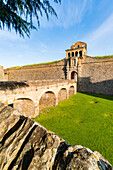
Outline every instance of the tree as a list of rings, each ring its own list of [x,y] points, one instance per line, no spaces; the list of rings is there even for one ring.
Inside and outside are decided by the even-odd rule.
[[[33,24],[33,18],[35,17],[37,19],[38,27],[40,26],[39,16],[41,15],[42,17],[43,13],[43,11],[46,15],[47,19],[49,19],[49,15],[55,15],[57,18],[57,15],[55,11],[51,5],[49,1],[50,0],[0,0],[0,29],[4,29],[5,25],[10,31],[13,29],[17,32],[15,33],[19,33],[19,35],[24,37],[25,33],[29,38],[30,34],[30,31],[33,29],[37,29]],[[62,1],[60,0],[52,0],[56,3],[60,3]]]

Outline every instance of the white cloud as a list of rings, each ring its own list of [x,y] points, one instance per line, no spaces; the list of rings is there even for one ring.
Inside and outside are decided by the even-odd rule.
[[[9,31],[5,29],[4,30],[0,30],[0,41],[4,41],[8,40],[13,41],[19,41],[17,40],[22,41],[25,40],[17,34],[12,30],[13,31]]]
[[[40,52],[42,53],[46,53],[48,49],[47,45],[43,43],[40,43]]]
[[[84,40],[89,43],[88,47],[89,45],[89,51],[91,55],[106,55],[113,54],[113,13],[96,29],[96,30],[92,32],[88,35],[84,37]]]
[[[81,22],[83,17],[87,11],[87,9],[89,10],[91,6],[92,2],[92,0],[83,0],[85,1],[81,0],[77,1],[78,0],[62,0],[61,5],[58,5],[58,4],[54,6],[53,4],[53,8],[54,7],[56,12],[58,16],[58,19],[52,16],[52,18],[50,15],[50,19],[49,22],[47,21],[45,17],[43,17],[40,19],[41,23],[41,27],[45,27],[45,28],[49,27],[53,27],[55,26],[67,28],[73,25]]]
[[[94,41],[98,41],[99,39],[103,38],[104,35],[104,37],[111,34],[112,32],[113,34],[113,13],[102,25],[101,24],[99,28],[97,28],[97,30],[90,34],[89,39],[90,42]]]

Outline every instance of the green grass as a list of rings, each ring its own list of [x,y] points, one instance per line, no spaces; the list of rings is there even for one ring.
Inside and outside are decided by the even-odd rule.
[[[31,66],[32,66],[45,65],[55,63],[57,63],[62,60],[56,60],[58,61],[54,61],[45,63],[34,64],[21,66],[10,67],[10,69],[16,69],[14,68],[19,69],[26,67]]]
[[[94,95],[79,93],[75,94],[77,95],[72,96],[67,100],[61,102],[55,107],[51,107],[43,110],[35,120],[37,121],[49,130],[53,131],[54,132],[61,137],[66,140],[69,144],[74,145],[78,145],[78,144],[89,148],[92,150],[96,150],[100,152],[112,165],[113,163],[113,97],[98,95]]]
[[[108,55],[106,56],[95,56],[93,57],[98,59],[99,58],[106,58],[113,57],[113,55]]]

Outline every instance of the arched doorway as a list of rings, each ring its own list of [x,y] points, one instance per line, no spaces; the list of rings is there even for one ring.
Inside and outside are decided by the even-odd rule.
[[[75,94],[75,90],[74,86],[71,86],[69,89],[69,96],[71,96]]]
[[[44,93],[41,97],[39,101],[39,112],[43,109],[51,106],[55,106],[56,104],[56,98],[55,94],[51,91],[48,91]]]
[[[74,71],[72,72],[71,73],[71,79],[76,79],[76,72]]]
[[[35,113],[35,105],[33,101],[31,99],[27,98],[20,98],[16,100],[13,104],[13,108],[18,110],[20,113],[21,114],[25,116],[29,116],[33,117]]]
[[[59,91],[58,96],[58,102],[62,101],[67,99],[67,92],[66,88],[63,88]]]

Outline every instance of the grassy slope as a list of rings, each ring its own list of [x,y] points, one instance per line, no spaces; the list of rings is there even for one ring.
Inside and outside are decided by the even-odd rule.
[[[106,159],[108,159],[111,164],[113,164],[113,97],[107,97],[105,100],[105,97],[101,98],[103,96],[99,95],[96,95],[99,97],[97,97],[90,95],[79,93],[78,94],[70,97],[70,99],[60,102],[58,106],[57,107],[53,107],[43,110],[38,117],[34,119],[37,121],[45,127],[50,130],[55,132],[58,135],[66,140],[69,144],[74,145],[78,145],[78,144],[89,148],[92,150],[96,150],[100,152]]]
[[[108,55],[106,56],[95,56],[93,57],[98,59],[99,58],[104,58],[113,57],[113,55]]]
[[[16,68],[17,69],[18,69],[30,66],[34,66],[45,65],[55,63],[57,63],[62,60],[56,60],[58,61],[54,61],[45,63],[34,64],[21,66],[10,67],[10,69]]]

